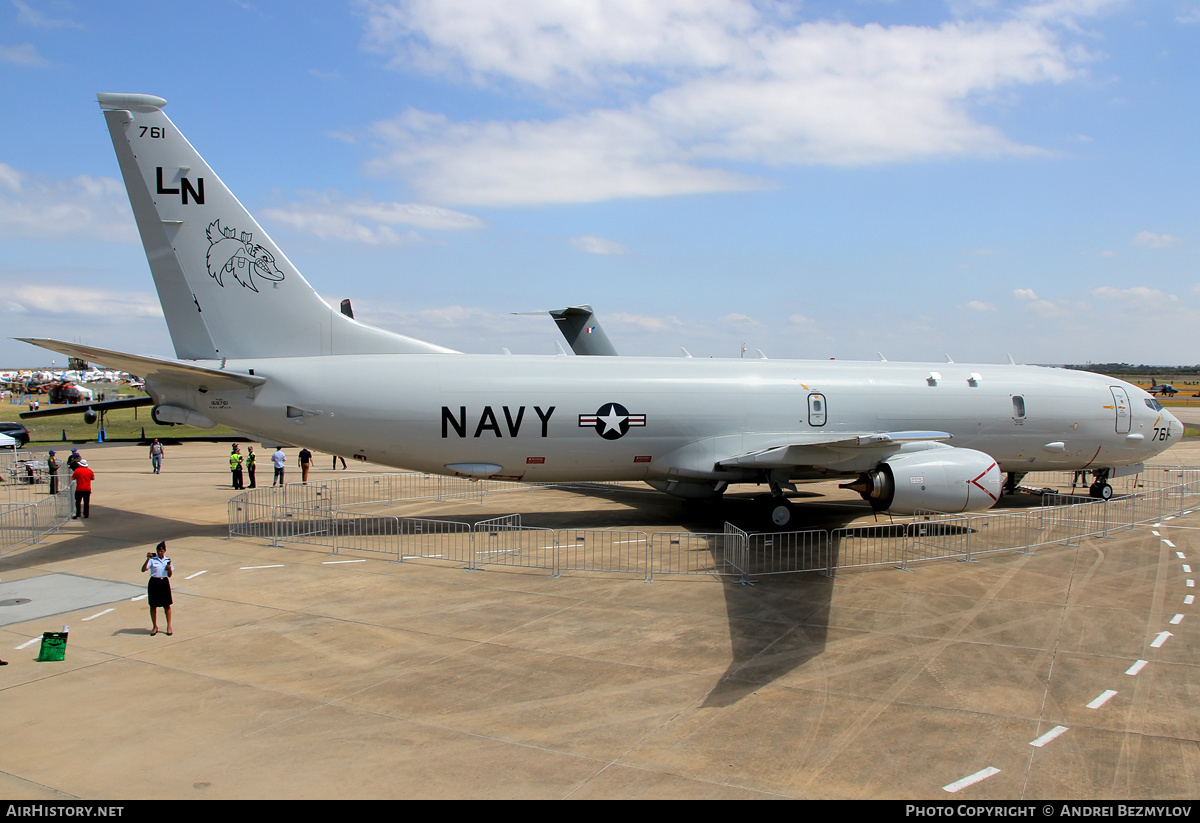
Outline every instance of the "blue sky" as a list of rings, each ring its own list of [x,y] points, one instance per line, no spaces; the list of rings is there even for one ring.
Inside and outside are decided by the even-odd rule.
[[[1200,176],[1196,156],[1200,138],[1200,2],[799,2],[731,0],[434,0],[354,2],[0,0],[0,86],[8,114],[0,138],[0,367],[43,365],[55,356],[7,338],[42,335],[147,354],[173,353],[94,92],[143,92],[167,98],[167,113],[327,301],[351,298],[359,319],[469,352],[554,353],[557,337],[552,320],[510,314],[591,302],[618,349],[628,354],[738,357],[743,345],[776,358],[939,360],[998,362],[1200,363]]]

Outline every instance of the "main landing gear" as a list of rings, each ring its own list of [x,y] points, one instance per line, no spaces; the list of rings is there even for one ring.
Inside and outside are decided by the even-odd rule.
[[[784,530],[792,524],[796,517],[796,508],[791,502],[781,495],[766,496],[761,506],[761,514],[768,528],[776,530]]]
[[[758,519],[767,529],[779,531],[786,530],[791,527],[796,519],[797,511],[795,506],[784,496],[782,484],[772,479],[769,483],[771,490],[771,494],[756,498]]]

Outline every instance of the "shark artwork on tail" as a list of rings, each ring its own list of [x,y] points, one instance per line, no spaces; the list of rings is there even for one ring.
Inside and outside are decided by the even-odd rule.
[[[718,499],[731,483],[760,483],[771,488],[761,508],[763,523],[775,528],[794,527],[798,510],[785,494],[799,482],[840,478],[879,511],[982,511],[1027,472],[1054,469],[1090,472],[1096,497],[1111,496],[1110,477],[1132,472],[1183,437],[1183,427],[1155,398],[1129,383],[1096,374],[1019,365],[628,357],[615,356],[611,345],[588,352],[611,356],[517,356],[468,354],[364,324],[324,302],[162,110],[167,101],[148,94],[98,94],[172,341],[176,359],[141,356],[57,340],[27,338],[31,344],[143,376],[156,420],[207,427],[224,425],[268,442],[294,443],[400,468],[471,477],[530,481],[638,480],[682,498]],[[564,319],[583,322],[583,339],[589,331],[583,313],[564,310]],[[365,398],[360,388],[369,383],[379,387]]]

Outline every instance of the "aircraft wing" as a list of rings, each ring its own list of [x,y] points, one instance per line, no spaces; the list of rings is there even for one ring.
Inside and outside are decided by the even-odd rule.
[[[767,445],[755,450],[720,460],[717,464],[726,467],[746,467],[764,469],[835,465],[844,462],[855,454],[867,451],[892,452],[907,443],[948,441],[953,437],[950,433],[935,431],[902,431],[881,433],[791,434],[782,438],[785,442]]]
[[[35,411],[28,411],[20,413],[21,419],[60,415],[85,413],[89,410],[96,412],[105,412],[120,409],[154,405],[154,400],[148,396],[137,397],[90,403],[86,402],[43,409]]]
[[[163,359],[114,351],[51,339],[33,338],[17,338],[21,341],[64,354],[125,371],[146,379],[188,385],[201,385],[214,391],[256,387],[266,382],[264,378],[200,365],[194,362]]]

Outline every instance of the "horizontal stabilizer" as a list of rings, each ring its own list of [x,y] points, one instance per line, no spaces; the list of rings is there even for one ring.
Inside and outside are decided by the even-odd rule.
[[[136,397],[90,403],[84,402],[80,403],[24,412],[19,415],[22,419],[71,414],[82,414],[90,410],[98,413],[121,409],[148,406],[154,405],[154,400],[148,396]]]
[[[186,385],[200,385],[214,391],[256,387],[266,382],[264,378],[252,375],[236,373],[191,362],[163,359],[114,351],[51,339],[31,338],[16,338],[27,343],[108,367],[128,372],[144,379]]]

